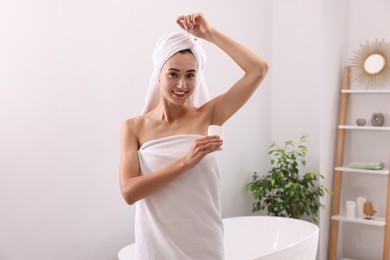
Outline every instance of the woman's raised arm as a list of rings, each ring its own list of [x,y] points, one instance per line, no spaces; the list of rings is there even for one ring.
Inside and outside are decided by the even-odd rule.
[[[193,35],[208,41],[216,45],[231,57],[241,68],[244,72],[244,75],[229,89],[223,94],[210,101],[212,110],[211,124],[221,125],[242,107],[252,95],[266,75],[268,71],[269,67],[268,63],[262,58],[250,49],[227,36],[211,26],[208,23],[201,13],[197,13],[185,16],[180,16],[177,20],[177,22],[180,27]]]

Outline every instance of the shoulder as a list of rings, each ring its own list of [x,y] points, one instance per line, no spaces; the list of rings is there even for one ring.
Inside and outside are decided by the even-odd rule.
[[[136,126],[137,126],[138,123],[139,125],[140,117],[133,117],[135,118],[130,118],[125,120],[125,121],[122,122],[122,131],[127,131],[125,132],[134,131]]]
[[[126,130],[131,130],[136,131],[143,127],[143,126],[147,120],[148,116],[147,115],[149,114],[144,114],[135,117],[129,118],[123,121],[122,124],[122,128],[124,128]]]
[[[126,130],[129,130],[133,128],[139,124],[142,120],[142,116],[136,116],[138,117],[129,118],[123,121],[122,124],[122,128]]]
[[[128,141],[132,140],[134,143],[134,141],[138,142],[139,136],[140,131],[141,131],[144,124],[145,119],[144,116],[136,116],[138,117],[130,118],[122,122],[121,130],[122,136],[123,139]]]

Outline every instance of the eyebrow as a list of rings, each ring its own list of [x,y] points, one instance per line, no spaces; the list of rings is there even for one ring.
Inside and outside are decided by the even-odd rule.
[[[173,71],[180,72],[180,70],[175,68],[169,68],[168,71]],[[194,69],[190,69],[192,70],[188,70],[185,72],[196,72],[196,70]]]

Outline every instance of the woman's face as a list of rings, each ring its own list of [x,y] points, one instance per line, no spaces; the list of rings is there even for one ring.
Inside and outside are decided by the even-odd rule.
[[[169,102],[173,104],[179,105],[183,105],[189,98],[193,92],[196,85],[197,62],[193,54],[189,52],[183,53],[177,53],[172,56],[164,65],[161,71],[159,80],[160,82],[160,89],[161,97]]]

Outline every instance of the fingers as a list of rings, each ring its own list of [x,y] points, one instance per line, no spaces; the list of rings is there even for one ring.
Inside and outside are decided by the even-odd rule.
[[[186,15],[182,15],[177,18],[176,22],[181,28],[186,30],[193,29],[196,24],[196,18],[201,15],[198,13],[192,13],[194,14]]]
[[[178,25],[183,29],[187,30],[192,29],[194,25],[192,24],[192,20],[190,16],[185,16],[183,15],[179,17],[176,22],[177,22]]]
[[[191,24],[194,26],[196,25],[196,18],[202,14],[198,13],[193,13],[195,14],[191,14],[190,17]]]
[[[207,154],[214,151],[218,150],[222,145],[223,143],[222,138],[221,140],[219,136],[208,136],[197,139],[195,142],[195,148],[198,152]]]
[[[197,164],[207,155],[213,152],[217,151],[221,148],[223,141],[218,137],[220,136],[205,136],[194,141],[191,148],[185,157],[185,159],[187,163],[190,167],[194,167]]]

